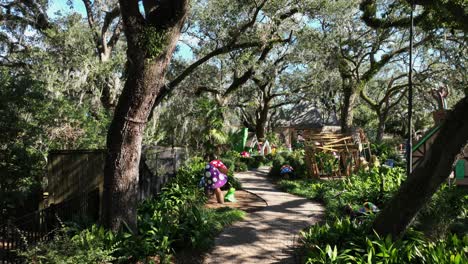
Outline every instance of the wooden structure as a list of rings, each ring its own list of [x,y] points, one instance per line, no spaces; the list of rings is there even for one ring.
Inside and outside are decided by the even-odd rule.
[[[283,142],[289,150],[292,150],[294,143],[304,143],[305,135],[313,133],[317,134],[320,133],[336,133],[341,130],[337,118],[334,116],[323,116],[320,111],[309,103],[305,102],[301,102],[295,106],[278,121],[278,124],[275,129],[275,132],[279,134]]]
[[[433,143],[439,132],[442,123],[446,117],[446,109],[440,109],[433,112],[433,118],[436,125],[425,133],[415,144],[412,149],[412,166],[413,170],[420,165],[423,161],[426,155]],[[468,144],[464,149],[463,154],[459,156],[455,166],[454,172],[454,176],[457,185],[468,185]],[[439,102],[440,106],[443,104]]]
[[[370,149],[369,142],[362,142],[362,137],[358,140],[352,134],[332,133],[306,133],[305,138],[306,142],[305,147],[305,162],[310,176],[317,178],[321,176],[339,176],[344,175],[349,176],[353,171],[359,167],[360,163],[360,158],[359,160],[360,153],[363,149],[363,145]],[[319,153],[328,153],[335,156],[337,160],[337,164],[332,171],[326,171],[323,167],[323,162]]]
[[[49,155],[47,169],[47,186],[45,190],[45,199],[43,204],[43,208],[47,207],[52,204],[58,205],[73,198],[79,197],[79,206],[84,206],[88,204],[87,198],[89,193],[94,192],[98,193],[98,205],[92,205],[97,207],[98,215],[101,215],[103,206],[104,170],[105,159],[106,155],[105,150],[62,150],[60,151],[51,151]],[[139,201],[157,194],[162,188],[169,178],[175,175],[177,169],[185,158],[185,151],[180,148],[173,148],[159,147],[155,148],[144,148],[140,164],[139,187]]]
[[[413,170],[421,164],[427,152],[432,145],[435,139],[439,132],[440,126],[435,126],[423,135],[419,141],[413,146],[412,151],[412,166]]]
[[[272,151],[272,149],[268,140],[267,140],[263,143],[259,142],[261,143],[258,145],[262,146],[260,148],[259,154],[262,156],[264,156],[270,154]]]
[[[24,250],[28,246],[38,243],[52,240],[57,229],[64,222],[73,220],[84,219],[94,221],[98,220],[105,205],[102,198],[103,190],[105,155],[105,150],[62,150],[60,151],[51,151],[48,158],[47,171],[47,186],[44,193],[44,200],[40,210],[36,211],[17,219],[11,219],[5,223],[0,223],[0,263],[23,263],[22,259],[16,254],[18,250]],[[169,178],[174,176],[177,169],[185,159],[185,150],[180,148],[146,147],[143,151],[140,167],[139,190],[139,199],[141,200],[158,194]]]
[[[31,246],[41,242],[51,241],[62,226],[64,222],[81,219],[94,220],[98,219],[99,193],[93,190],[84,197],[75,197],[62,202],[56,206],[52,205],[44,209],[33,212],[16,219],[12,219],[0,225],[0,263],[24,263],[24,259],[19,257],[18,253],[25,250]]]

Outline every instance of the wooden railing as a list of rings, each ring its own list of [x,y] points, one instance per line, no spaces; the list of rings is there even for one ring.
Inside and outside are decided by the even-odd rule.
[[[99,194],[97,189],[89,193],[75,197],[56,205],[52,205],[42,210],[36,211],[16,219],[11,219],[6,223],[0,224],[0,263],[22,263],[25,261],[18,256],[18,252],[26,249],[28,246],[51,240],[54,236],[57,230],[62,226],[64,222],[86,218],[87,219],[96,222],[99,214]]]

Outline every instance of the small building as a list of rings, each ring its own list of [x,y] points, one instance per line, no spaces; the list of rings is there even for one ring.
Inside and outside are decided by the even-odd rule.
[[[339,132],[341,129],[338,120],[335,115],[329,116],[325,116],[315,107],[307,103],[301,102],[285,113],[276,127],[275,132],[279,133],[286,146],[291,149],[294,143],[303,142],[306,134],[331,133]]]

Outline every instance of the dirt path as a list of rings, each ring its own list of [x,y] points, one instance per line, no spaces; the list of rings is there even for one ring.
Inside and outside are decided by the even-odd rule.
[[[249,214],[246,220],[237,223],[227,228],[216,238],[215,245],[212,251],[205,259],[205,264],[224,263],[295,263],[295,259],[293,253],[294,247],[297,242],[297,237],[300,230],[319,221],[324,210],[321,205],[310,200],[279,191],[265,178],[268,171],[268,167],[262,167],[256,171],[252,171],[241,173],[235,175],[242,183],[244,189],[251,192],[255,193],[266,201],[267,206],[260,210]]]

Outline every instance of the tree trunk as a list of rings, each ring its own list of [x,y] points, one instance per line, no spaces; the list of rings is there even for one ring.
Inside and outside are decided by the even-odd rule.
[[[126,82],[121,96],[116,108],[112,122],[110,126],[107,138],[107,147],[108,153],[105,168],[105,175],[104,194],[106,200],[104,211],[104,224],[114,230],[118,230],[124,221],[131,229],[136,230],[136,209],[138,193],[138,181],[142,139],[144,130],[149,113],[155,98],[153,95],[158,93],[153,89],[160,86],[164,80],[164,73],[169,60],[161,60],[151,64],[140,61],[130,66],[130,74]]]
[[[378,118],[378,126],[376,138],[376,143],[380,143],[382,142],[385,131],[385,123],[387,119],[387,115],[385,113],[381,113],[377,112]]]
[[[349,132],[353,124],[353,114],[355,101],[358,95],[356,91],[358,90],[351,84],[343,86],[343,102],[341,112],[341,128],[344,133]]]
[[[264,103],[263,108],[259,111],[261,112],[257,115],[256,122],[256,135],[258,140],[264,142],[266,138],[266,133],[265,133],[267,121],[268,121],[268,113],[270,108],[269,105],[269,101]]]
[[[115,231],[120,230],[125,223],[131,230],[136,231],[137,221],[137,207],[139,167],[143,134],[147,121],[156,98],[164,85],[166,71],[178,40],[187,11],[188,1],[184,0],[176,1],[160,1],[159,6],[150,6],[149,11],[144,19],[140,14],[138,1],[129,1],[121,0],[120,4],[128,46],[127,50],[128,76],[114,113],[114,117],[110,126],[107,138],[107,157],[105,166],[103,224]],[[160,49],[155,52],[153,42],[148,45],[142,44],[142,38],[154,39],[162,36],[164,40],[160,40]],[[144,1],[144,4],[155,4]]]
[[[449,114],[447,119],[443,124],[438,135],[433,144],[427,153],[421,165],[414,170],[411,175],[375,220],[373,226],[377,233],[384,236],[390,234],[394,238],[399,237],[411,223],[421,208],[428,202],[441,185],[448,177],[452,169],[457,156],[468,142],[468,110],[468,97],[465,98],[458,102],[453,111]]]

